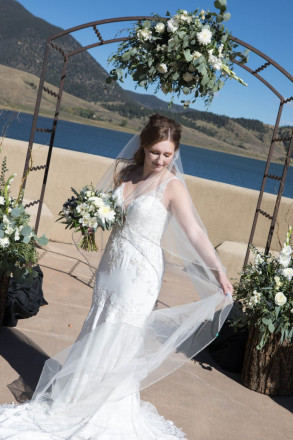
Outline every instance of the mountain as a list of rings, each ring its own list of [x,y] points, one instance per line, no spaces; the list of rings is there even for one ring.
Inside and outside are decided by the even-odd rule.
[[[21,70],[40,76],[46,41],[48,37],[53,35],[62,31],[61,28],[54,26],[43,20],[34,16],[15,0],[0,0],[0,15],[1,19],[0,34],[0,64],[15,68]],[[70,66],[65,83],[65,90],[69,93],[73,94],[78,97],[92,101],[117,101],[128,102],[127,94],[115,83],[109,87],[105,87],[105,80],[108,74],[87,51],[82,53],[71,58],[69,62]],[[46,76],[48,82],[57,86],[60,80],[62,56],[55,51],[51,51],[54,58],[53,62],[48,63],[50,67]],[[62,45],[68,50],[74,50],[82,47],[72,36],[66,36],[62,38]]]
[[[86,122],[116,129],[118,127],[136,132],[141,129],[150,114],[157,111],[175,119],[184,126],[183,143],[216,149],[238,154],[251,155],[262,158],[266,157],[273,131],[273,127],[256,120],[241,118],[232,118],[203,111],[185,110],[179,105],[174,105],[168,110],[168,104],[155,96],[123,90],[118,84],[113,83],[109,87],[105,82],[108,74],[89,53],[83,52],[70,59],[64,90],[69,94],[62,103],[61,112],[62,117],[76,120],[84,118]],[[34,16],[15,0],[0,0],[0,105],[9,103],[18,108],[27,111],[33,110],[46,42],[48,37],[62,31],[62,29]],[[58,86],[59,82],[62,57],[55,51],[45,80],[52,85]],[[75,50],[82,47],[72,36],[64,36],[61,44],[68,50]],[[47,94],[42,101],[43,115],[53,111],[53,101]],[[288,145],[281,143],[275,146],[274,159],[281,158]],[[290,127],[281,127],[277,136],[290,133]],[[20,72],[27,72],[35,77],[23,76]]]

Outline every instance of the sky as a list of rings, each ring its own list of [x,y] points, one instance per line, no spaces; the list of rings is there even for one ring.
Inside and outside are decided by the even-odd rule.
[[[293,33],[292,28],[293,0],[228,0],[227,5],[232,18],[224,23],[234,36],[263,52],[293,75],[293,58],[292,53]],[[123,16],[142,16],[154,13],[165,16],[167,10],[174,15],[178,9],[193,11],[198,8],[212,11],[216,10],[212,0],[160,0],[150,0],[142,2],[131,0],[113,0],[109,1],[91,0],[52,0],[48,2],[40,0],[18,0],[22,5],[34,15],[64,29],[72,27],[92,21]],[[249,86],[245,87],[233,80],[228,80],[222,90],[218,93],[207,111],[232,117],[242,117],[260,120],[273,126],[275,122],[280,101],[265,85],[243,69],[235,65],[234,70]],[[293,83],[271,66],[262,72],[263,77],[268,81],[286,98],[293,96]],[[90,54],[108,71],[112,68],[108,64],[107,59],[117,46],[112,44],[91,50]],[[128,22],[122,25],[116,24],[102,25],[99,29],[104,39],[113,37],[121,28],[128,29],[132,24]],[[82,45],[95,42],[95,33],[91,29],[72,34]],[[293,101],[285,105],[280,125],[293,125]],[[123,88],[141,93],[153,93],[154,88],[147,91],[139,87],[135,88],[135,84],[130,78],[124,82]],[[248,66],[254,69],[262,65],[264,61],[256,55],[251,54]],[[199,100],[190,107],[200,110],[206,110],[203,101]],[[166,96],[158,92],[157,97],[166,100]],[[178,103],[184,96],[174,101]],[[123,35],[127,35],[126,29]]]

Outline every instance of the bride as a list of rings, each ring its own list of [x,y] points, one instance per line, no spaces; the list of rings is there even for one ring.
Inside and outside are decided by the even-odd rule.
[[[19,405],[0,405],[0,439],[19,440],[65,439],[80,440],[176,440],[185,438],[185,434],[171,422],[159,415],[153,405],[140,399],[139,392],[172,372],[196,354],[214,339],[231,309],[233,288],[229,281],[192,202],[184,182],[179,152],[181,126],[171,119],[157,114],[151,117],[139,136],[135,136],[126,146],[98,185],[98,189],[107,190],[112,189],[124,212],[123,226],[114,225],[96,274],[91,308],[75,343],[54,357],[46,361],[32,400]],[[179,277],[181,286],[194,289],[194,299],[191,303],[154,310],[165,272]]]

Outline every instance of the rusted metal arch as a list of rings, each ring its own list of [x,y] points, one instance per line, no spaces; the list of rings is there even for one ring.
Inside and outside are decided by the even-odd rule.
[[[68,29],[48,38],[43,62],[35,108],[26,158],[23,175],[23,190],[25,188],[28,171],[36,171],[41,169],[45,169],[41,193],[39,199],[30,203],[30,206],[39,204],[35,226],[36,233],[38,230],[51,158],[58,120],[68,61],[70,57],[82,52],[103,45],[125,41],[130,37],[124,37],[104,40],[97,26],[110,23],[132,21],[153,20],[158,18],[151,16],[129,16],[100,20],[91,22]],[[283,190],[292,151],[293,151],[293,130],[288,140],[277,137],[283,106],[287,103],[293,100],[293,96],[285,98],[266,80],[258,73],[270,66],[274,67],[293,83],[293,76],[281,66],[269,57],[249,44],[232,36],[232,40],[259,56],[265,61],[261,66],[254,70],[234,59],[235,64],[244,69],[260,81],[274,93],[279,98],[280,102],[273,134],[258,200],[248,245],[244,263],[247,263],[249,255],[249,244],[252,243],[259,214],[263,215],[267,218],[271,220],[265,251],[268,254],[270,247]],[[55,44],[55,40],[61,37],[91,27],[99,41],[67,53],[63,50],[62,46]],[[63,65],[58,94],[44,86],[49,54],[51,49],[58,51],[63,58]],[[35,133],[36,131],[41,132],[51,133],[49,148],[46,164],[36,167],[30,168],[30,162]],[[53,120],[52,129],[37,128],[37,123],[42,95],[43,91],[57,98],[55,113]],[[286,140],[290,142],[283,168],[282,176],[276,176],[268,173],[275,143]],[[274,211],[272,215],[262,210],[261,205],[265,185],[268,178],[280,181],[279,190],[277,196]]]

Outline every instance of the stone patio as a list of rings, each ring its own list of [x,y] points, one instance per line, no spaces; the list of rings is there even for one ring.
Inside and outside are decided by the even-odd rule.
[[[241,385],[239,375],[222,370],[211,358],[208,351],[205,350],[196,357],[196,362],[190,361],[169,376],[142,392],[142,399],[150,401],[165,418],[170,419],[186,433],[188,440],[279,440],[292,438],[293,426],[293,396],[273,398],[253,392]],[[23,388],[22,400],[28,398],[35,386],[44,361],[48,356],[52,356],[74,341],[80,330],[83,321],[90,307],[94,272],[99,260],[99,254],[88,255],[93,274],[82,256],[73,245],[54,242],[50,242],[46,249],[40,249],[40,265],[44,273],[43,289],[48,305],[42,307],[35,317],[24,320],[20,320],[16,328],[4,327],[0,335],[0,373],[1,377],[0,392],[0,403],[9,403],[16,400],[13,394],[14,390]],[[176,291],[180,290],[180,302],[191,300],[191,291],[175,278],[170,278],[167,272],[160,297],[159,307],[176,304]],[[174,293],[170,295],[170,285]]]

